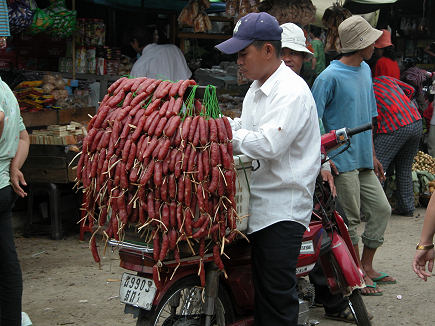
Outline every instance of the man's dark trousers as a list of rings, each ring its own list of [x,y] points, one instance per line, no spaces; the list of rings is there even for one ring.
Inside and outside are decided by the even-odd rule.
[[[300,250],[302,238],[306,228],[300,223],[289,221],[282,221],[250,234],[250,239],[252,246],[253,279],[255,291],[255,326],[266,326],[270,325],[279,326],[296,326],[299,312],[299,303],[297,291],[296,266]]]

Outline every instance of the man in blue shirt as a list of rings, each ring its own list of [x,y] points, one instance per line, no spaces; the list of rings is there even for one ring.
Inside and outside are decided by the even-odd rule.
[[[335,180],[339,203],[342,207],[348,219],[349,232],[358,257],[359,255],[357,227],[360,223],[360,211],[364,214],[367,220],[364,232],[361,236],[364,247],[361,258],[361,265],[365,274],[366,288],[362,289],[362,295],[381,295],[382,293],[376,283],[389,283],[396,282],[393,278],[384,273],[377,272],[373,267],[373,260],[376,250],[383,242],[383,236],[392,211],[378,178],[383,181],[384,177],[382,166],[376,158],[373,148],[372,131],[367,131],[353,137],[350,149],[333,159],[339,173]],[[372,85],[371,72],[369,66],[363,61],[370,59],[374,50],[374,43],[383,33],[373,28],[361,16],[353,16],[340,23],[338,30],[342,48],[342,57],[338,60],[334,60],[318,77],[313,85],[312,92],[316,102],[318,114],[323,121],[326,132],[346,127],[351,128],[370,122],[377,116],[376,102]],[[335,153],[331,152],[329,156],[333,157]]]

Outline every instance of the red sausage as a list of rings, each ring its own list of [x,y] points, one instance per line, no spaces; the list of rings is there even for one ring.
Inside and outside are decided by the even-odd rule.
[[[162,240],[161,250],[160,253],[159,257],[159,261],[163,261],[165,259],[169,246],[169,239],[167,233],[163,233]]]
[[[162,208],[161,221],[167,230],[170,226],[170,213],[169,206],[165,203]]]
[[[156,115],[151,124],[148,130],[148,135],[153,136],[159,123],[160,119],[161,119],[159,115]]]
[[[177,199],[179,203],[183,202],[184,195],[185,177],[183,176],[178,179],[178,186],[177,191],[178,189]]]
[[[217,120],[216,118],[216,122],[218,133],[218,137],[220,142],[225,142],[228,140],[228,136],[227,134],[225,125],[222,119],[223,118],[218,118]]]
[[[177,81],[178,82],[172,84],[171,87],[170,91],[169,92],[169,96],[172,97],[176,96],[178,93],[178,91],[180,87],[183,82],[183,80],[181,80]]]
[[[158,115],[158,111],[155,111],[152,113],[148,116],[147,115],[146,121],[143,127],[143,131],[146,132],[148,132],[148,130],[155,117]]]
[[[165,116],[169,105],[169,101],[165,101],[167,102],[164,102],[159,111],[159,115],[162,117]]]
[[[143,186],[149,181],[153,174],[154,170],[155,161],[153,159],[142,172],[142,175],[140,180],[140,184]]]
[[[217,166],[220,162],[220,152],[218,143],[212,142],[210,148],[210,157],[211,155],[210,162],[211,166],[213,167]]]
[[[230,141],[232,138],[232,130],[230,122],[229,122],[227,117],[223,116],[225,117],[222,117],[222,122],[223,120],[226,129],[227,137]]]
[[[184,219],[184,224],[185,230],[187,235],[190,236],[192,235],[192,220],[193,218],[191,209],[188,206],[185,210]]]
[[[108,91],[108,93],[112,93],[125,79],[127,79],[126,77],[122,77],[109,86]]]
[[[153,257],[155,261],[158,261],[160,253],[160,239],[159,234],[156,229],[156,232],[154,233],[153,242]]]
[[[165,117],[161,117],[158,124],[157,125],[154,134],[158,137],[160,137],[162,135],[164,127],[165,127],[167,120],[167,118]]]
[[[191,180],[189,176],[187,176],[186,178],[185,176],[184,194],[184,202],[187,207],[190,207],[191,203],[192,193],[192,184]]]
[[[153,101],[151,104],[149,104],[145,111],[145,115],[149,115],[156,110],[159,106],[161,102],[161,99],[159,98],[154,100]]]
[[[176,179],[177,177],[178,179],[181,174],[182,159],[182,155],[183,155],[181,151],[177,151],[177,154],[175,158],[175,165],[174,172]]]
[[[170,250],[174,250],[176,248],[177,234],[176,230],[173,227],[169,232],[169,246]]]
[[[170,139],[165,139],[163,144],[160,148],[159,153],[157,157],[158,160],[162,160],[167,156],[171,142]]]
[[[212,170],[212,178],[208,189],[210,193],[211,193],[215,192],[218,186],[219,178],[220,173],[218,167],[213,167]]]
[[[233,164],[232,159],[229,155],[227,149],[227,145],[223,143],[222,142],[219,146],[222,160],[223,167],[227,170],[229,170],[231,169]]]
[[[130,171],[134,163],[134,162],[136,155],[137,148],[135,143],[133,142],[132,142],[130,147],[130,151],[129,152],[126,166],[126,170],[129,171]]]
[[[180,97],[176,99],[173,107],[171,113],[173,115],[178,115],[180,113],[183,103],[183,99],[184,98]]]
[[[193,119],[189,129],[188,137],[188,141],[192,143],[197,127],[200,116],[195,116]]]
[[[181,133],[181,138],[182,140],[186,140],[189,134],[190,126],[192,122],[192,118],[189,116],[187,117],[186,117],[183,123]]]
[[[204,117],[201,116],[199,122],[199,135],[200,143],[203,147],[204,146],[207,144],[208,140],[208,136],[206,133],[206,123],[207,123],[204,118]]]
[[[162,162],[157,160],[154,166],[154,184],[158,187],[160,187],[162,183]]]
[[[176,115],[173,112],[173,108],[175,103],[175,99],[174,97],[170,97],[169,103],[166,111],[166,117],[169,118],[174,115]]]
[[[209,132],[209,138],[210,142],[216,142],[218,141],[217,128],[216,122],[214,118],[213,120],[212,118],[208,120]]]

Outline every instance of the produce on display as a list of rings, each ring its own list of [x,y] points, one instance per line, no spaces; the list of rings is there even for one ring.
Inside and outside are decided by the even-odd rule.
[[[347,9],[342,6],[337,2],[330,7],[326,9],[323,15],[322,20],[323,25],[327,28],[327,32],[325,48],[325,52],[340,52],[341,46],[339,37],[338,32],[338,26],[346,19],[352,16],[352,13]]]
[[[160,286],[160,269],[164,260],[169,256],[179,263],[181,255],[204,257],[206,252],[212,253],[217,266],[223,270],[221,258],[225,247],[240,233],[236,226],[237,215],[235,198],[236,178],[233,155],[231,127],[226,117],[222,117],[218,106],[215,87],[207,85],[202,102],[194,96],[198,86],[194,80],[182,80],[174,82],[143,78],[130,79],[123,76],[109,87],[96,115],[90,121],[77,168],[77,179],[83,183],[83,218],[96,229],[90,240],[91,250],[96,261],[100,261],[95,238],[101,231],[107,239],[113,238],[123,241],[125,225],[135,225],[146,243],[153,243],[155,265],[153,271],[156,287]],[[201,258],[199,272],[203,287],[205,278]],[[187,250],[180,250],[181,246]]]
[[[8,6],[9,27],[11,34],[17,34],[21,32],[28,27],[32,23],[33,19],[33,12],[30,7],[27,1],[19,0],[15,0],[13,1],[9,1]]]
[[[30,32],[34,34],[42,32],[49,32],[53,37],[64,38],[71,36],[76,26],[76,20],[77,12],[74,10],[68,10],[66,7],[65,0],[50,0],[51,4],[45,9],[35,8],[33,17],[33,21],[30,27]]]
[[[415,174],[415,178],[418,182],[418,193],[419,197],[422,197],[428,201],[428,199],[435,189],[435,158],[428,154],[421,151],[419,151],[415,157],[412,167],[413,174]]]
[[[190,0],[186,6],[182,10],[178,18],[179,25],[185,25],[193,27],[194,32],[206,32],[212,30],[212,25],[210,19],[206,13],[206,9],[210,7],[210,3],[209,0]]]
[[[227,0],[226,3],[226,16],[230,17],[234,17],[236,21],[237,20],[249,13],[254,12],[259,12],[260,10],[258,9],[259,3],[260,5],[260,0]]]
[[[68,92],[65,88],[65,83],[62,77],[56,74],[47,74],[43,76],[42,80],[30,81],[23,81],[14,88],[14,93],[18,101],[21,110],[28,111],[37,111],[43,109],[56,107],[60,102],[68,97]]]
[[[428,154],[421,151],[418,151],[417,155],[415,156],[414,161],[412,166],[412,170],[415,171],[419,170],[420,171],[427,171],[432,174],[435,174],[435,158]]]
[[[421,206],[427,206],[429,200],[431,195],[435,189],[435,158],[428,154],[421,151],[418,152],[414,159],[412,166],[412,181],[414,197],[414,202],[416,207]],[[392,175],[387,178],[385,192],[389,200],[393,207],[395,206],[395,201],[394,194],[397,189],[396,180],[396,176]]]
[[[310,0],[287,0],[283,1],[271,0],[267,0],[262,2],[260,7],[260,11],[266,11],[270,14],[276,18],[280,24],[291,22],[303,26],[305,26],[313,22],[315,17],[316,9]],[[264,9],[268,8],[267,10]]]

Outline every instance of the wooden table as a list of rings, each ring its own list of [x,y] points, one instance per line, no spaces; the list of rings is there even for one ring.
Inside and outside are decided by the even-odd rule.
[[[32,223],[33,218],[34,200],[36,193],[44,193],[48,195],[49,214],[51,219],[50,232],[52,238],[57,240],[62,238],[63,234],[62,227],[62,218],[60,215],[60,203],[62,194],[68,193],[73,194],[72,188],[76,173],[73,167],[77,164],[78,160],[74,160],[74,163],[68,166],[72,159],[76,156],[76,152],[68,150],[69,146],[59,145],[37,145],[31,144],[28,157],[22,168],[22,171],[29,186],[28,193],[27,216],[27,229],[26,233],[31,233],[30,229],[40,227]],[[79,215],[78,211],[80,204],[79,200],[74,204],[77,209],[77,215]]]
[[[96,112],[96,108],[92,107],[88,107],[84,108],[52,110],[43,111],[27,112],[21,112],[21,116],[26,127],[35,127],[46,126],[54,124],[68,124],[72,121],[81,122],[90,120],[89,115],[93,116]]]

